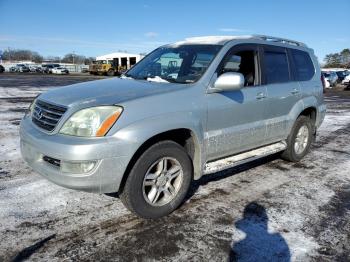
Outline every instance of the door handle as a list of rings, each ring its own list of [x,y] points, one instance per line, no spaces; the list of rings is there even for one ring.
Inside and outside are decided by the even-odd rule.
[[[259,92],[258,94],[257,92],[256,99],[260,100],[261,99],[266,98],[266,96],[263,92]]]
[[[296,94],[299,93],[299,90],[295,88],[291,91],[292,94]]]

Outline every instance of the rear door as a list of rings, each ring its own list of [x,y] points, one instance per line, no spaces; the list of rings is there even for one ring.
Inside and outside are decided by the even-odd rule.
[[[284,139],[288,136],[288,126],[291,119],[290,113],[293,107],[298,101],[300,98],[300,87],[298,82],[294,79],[294,75],[292,72],[292,67],[288,50],[285,48],[275,46],[261,45],[263,56],[262,67],[263,83],[265,84],[267,92],[267,105],[266,112],[267,116],[266,127],[266,133],[265,135],[266,143],[272,143]]]

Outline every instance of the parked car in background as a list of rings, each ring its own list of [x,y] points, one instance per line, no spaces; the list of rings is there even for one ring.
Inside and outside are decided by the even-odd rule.
[[[5,69],[1,64],[0,66],[0,73],[2,73],[6,70]]]
[[[344,74],[346,74],[342,82],[343,85],[350,85],[350,74],[348,70],[347,73]]]
[[[323,84],[323,88],[324,88],[323,90],[325,93],[325,89],[331,88],[330,85],[329,81],[325,79],[323,72],[321,74],[321,80]]]
[[[42,68],[40,66],[32,65],[30,67],[29,65],[30,72],[35,73],[41,73],[42,72]]]
[[[330,85],[330,87],[335,87],[337,83],[338,79],[338,77],[336,73],[337,72],[331,71],[322,71],[322,73],[326,81],[328,81]]]
[[[324,85],[325,88],[327,89],[332,88],[331,83],[330,85],[329,75],[324,72],[321,72],[322,77]],[[326,76],[327,74],[327,78]]]
[[[45,73],[50,74],[52,73],[52,69],[55,68],[60,67],[60,65],[58,64],[45,64],[43,65],[42,66],[42,72]]]
[[[297,41],[266,36],[231,36],[219,37],[212,36],[192,38],[156,49],[125,73],[122,77],[76,84],[42,93],[33,102],[21,122],[20,131],[22,157],[37,172],[55,183],[68,188],[98,193],[118,193],[125,206],[138,215],[145,218],[159,218],[172,212],[184,201],[193,179],[198,180],[204,175],[212,174],[263,157],[280,152],[284,159],[294,162],[299,161],[307,154],[326,113],[326,107],[323,100],[323,84],[318,61],[312,49]]]
[[[24,64],[18,64],[15,66],[11,67],[9,71],[12,72],[22,72],[20,73],[26,72],[30,72],[30,71],[29,67]]]
[[[337,81],[338,83],[342,83],[342,82],[345,78],[347,74],[346,72],[348,71],[343,70],[345,71],[336,71],[337,77],[338,75],[338,79]]]
[[[53,67],[51,71],[52,73],[53,74],[69,74],[69,70],[67,68],[61,67],[54,67],[54,69]]]
[[[28,66],[24,64],[19,64],[18,66],[17,64],[18,72],[30,72],[30,70]]]

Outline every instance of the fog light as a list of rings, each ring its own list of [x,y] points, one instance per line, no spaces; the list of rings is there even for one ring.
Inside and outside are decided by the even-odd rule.
[[[90,161],[74,162],[66,161],[62,160],[60,164],[61,172],[67,173],[71,173],[78,174],[87,173],[92,170],[95,166],[96,165],[96,161]]]

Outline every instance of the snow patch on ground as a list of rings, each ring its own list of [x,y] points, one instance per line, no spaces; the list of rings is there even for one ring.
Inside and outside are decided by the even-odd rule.
[[[166,218],[154,221],[144,221],[133,216],[125,209],[119,200],[108,196],[91,194],[66,189],[53,184],[33,172],[21,159],[19,150],[18,123],[29,104],[29,100],[19,100],[14,103],[11,99],[22,97],[34,97],[45,89],[26,86],[24,89],[12,87],[10,91],[0,87],[0,234],[2,238],[0,245],[0,261],[10,260],[27,248],[51,236],[48,240],[29,257],[33,260],[43,260],[60,261],[65,259],[116,260],[152,260],[202,261],[206,260],[225,261],[229,258],[236,258],[245,254],[260,254],[260,258],[270,254],[274,260],[287,258],[289,253],[292,261],[337,261],[342,252],[349,258],[349,211],[344,203],[338,204],[345,206],[341,213],[338,208],[334,211],[335,200],[340,201],[339,194],[345,194],[343,188],[350,184],[350,146],[349,142],[350,108],[350,99],[329,97],[326,119],[318,131],[318,138],[310,153],[300,163],[289,163],[276,158],[258,161],[247,165],[207,176],[193,184],[189,198],[181,208]],[[341,229],[331,222],[340,220]],[[325,218],[331,221],[324,225]],[[340,243],[345,243],[341,252]]]

